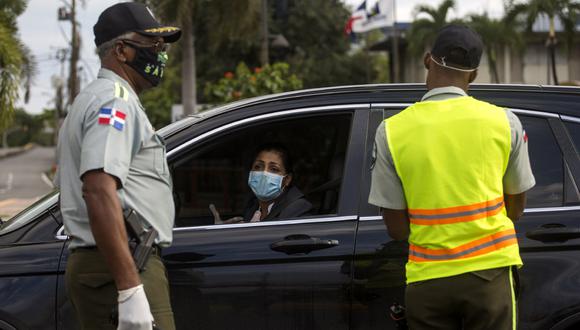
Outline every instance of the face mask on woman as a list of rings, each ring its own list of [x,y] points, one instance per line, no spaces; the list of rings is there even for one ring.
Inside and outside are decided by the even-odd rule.
[[[257,198],[262,201],[269,201],[274,199],[278,197],[282,192],[282,183],[284,176],[279,175],[271,173],[264,171],[251,171],[249,175],[248,184],[254,193]]]

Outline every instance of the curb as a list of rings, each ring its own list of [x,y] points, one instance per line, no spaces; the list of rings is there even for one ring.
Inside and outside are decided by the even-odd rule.
[[[3,159],[10,157],[19,155],[36,147],[36,145],[31,143],[29,143],[25,145],[24,146],[12,151],[8,152],[5,154],[0,154],[0,160]]]

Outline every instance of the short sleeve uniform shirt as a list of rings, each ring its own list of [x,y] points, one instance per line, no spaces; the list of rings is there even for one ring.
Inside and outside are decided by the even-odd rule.
[[[157,135],[149,121],[137,96],[127,82],[110,70],[101,69],[96,80],[92,82],[77,96],[61,129],[57,151],[58,172],[55,181],[60,190],[60,205],[66,232],[72,239],[70,248],[82,246],[94,246],[95,242],[90,229],[86,205],[82,197],[82,176],[90,170],[101,170],[115,177],[120,186],[117,192],[123,209],[134,209],[142,218],[146,227],[153,226],[159,233],[158,244],[165,246],[171,243],[174,217],[174,204],[172,194],[172,183],[165,155],[165,148],[162,138]]]

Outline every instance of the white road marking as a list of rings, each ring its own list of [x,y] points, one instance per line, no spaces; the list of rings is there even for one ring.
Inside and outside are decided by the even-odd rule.
[[[54,184],[53,183],[48,177],[45,173],[41,173],[41,178],[43,182],[47,184],[50,188],[54,188]]]
[[[12,190],[13,180],[13,173],[11,172],[9,173],[8,174],[6,183],[6,187],[2,189],[0,189],[0,194],[4,194],[11,190]]]

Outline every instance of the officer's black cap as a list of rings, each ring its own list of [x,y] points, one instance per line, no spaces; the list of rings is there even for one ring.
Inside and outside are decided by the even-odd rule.
[[[162,25],[157,21],[149,8],[143,4],[131,2],[122,2],[114,5],[104,10],[100,15],[97,22],[93,28],[95,39],[95,43],[97,47],[102,44],[128,32],[135,32],[142,35],[155,37],[156,36],[162,37],[166,43],[171,43],[177,41],[181,35],[181,30],[176,27]]]
[[[476,69],[479,65],[483,49],[483,43],[478,33],[466,26],[457,24],[452,24],[444,27],[440,30],[431,51],[431,55],[435,58],[438,63],[442,63],[446,66],[469,70]]]

